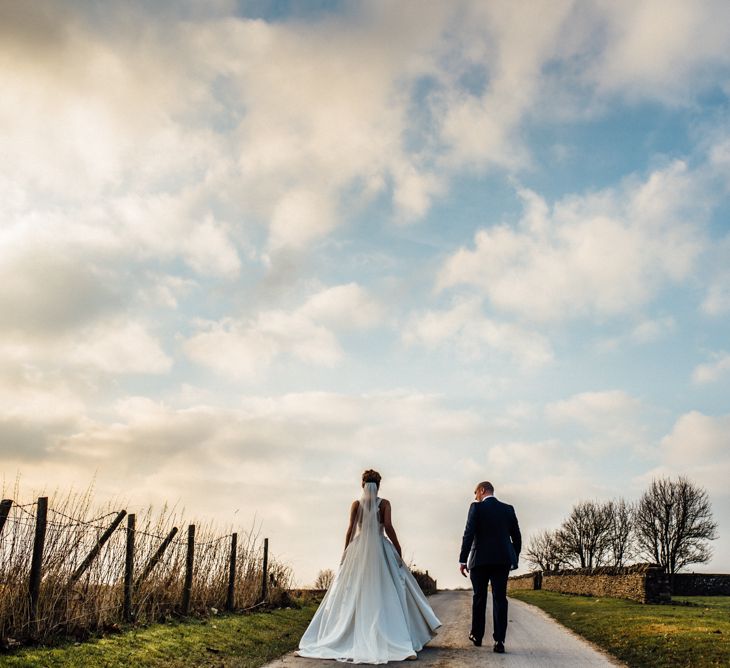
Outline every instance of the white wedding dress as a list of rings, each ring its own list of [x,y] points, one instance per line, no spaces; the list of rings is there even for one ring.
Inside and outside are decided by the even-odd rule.
[[[346,549],[339,570],[300,642],[298,654],[304,657],[336,660],[345,662],[379,664],[413,658],[433,636],[440,624],[415,579],[398,555],[392,543],[386,538],[379,516],[380,501],[375,483],[366,483],[359,507],[355,536]]]

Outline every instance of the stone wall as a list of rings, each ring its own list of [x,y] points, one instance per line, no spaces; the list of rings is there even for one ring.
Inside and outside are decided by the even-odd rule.
[[[679,573],[674,575],[672,589],[672,594],[678,596],[708,596],[719,595],[730,596],[730,575],[726,574]]]
[[[542,576],[542,572],[537,571],[526,574],[508,578],[508,584],[507,588],[508,592],[515,590],[538,590],[541,588]]]
[[[605,567],[590,569],[576,569],[547,572],[542,575],[542,589],[555,592],[602,597],[609,597],[629,599],[644,603],[659,603],[671,601],[671,591],[668,577],[660,567],[649,564],[638,564],[632,566],[619,568],[613,567]]]

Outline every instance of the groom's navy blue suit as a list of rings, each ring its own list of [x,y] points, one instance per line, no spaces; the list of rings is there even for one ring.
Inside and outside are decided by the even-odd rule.
[[[494,630],[493,637],[495,641],[504,642],[507,628],[507,582],[510,569],[517,567],[521,546],[521,535],[514,508],[489,495],[480,502],[475,502],[471,504],[463,537],[459,562],[468,565],[474,592],[472,611],[472,635],[480,642],[484,634],[488,585],[491,580],[492,590]]]

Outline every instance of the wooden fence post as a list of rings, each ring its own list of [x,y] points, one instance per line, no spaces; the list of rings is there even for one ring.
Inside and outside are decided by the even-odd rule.
[[[193,575],[195,536],[195,525],[190,524],[188,528],[188,536],[186,562],[186,570],[182,603],[182,613],[187,616],[189,614]]]
[[[235,596],[236,558],[237,560],[237,533],[233,533],[231,537],[231,548],[229,570],[228,590],[227,595],[226,610],[231,612],[234,608]]]
[[[269,543],[268,538],[264,538],[264,543],[262,577],[261,602],[265,601],[267,595],[267,591],[268,557],[268,547]]]
[[[30,608],[30,618],[32,633],[36,636],[40,634],[40,621],[38,618],[38,605],[42,575],[42,564],[47,525],[48,497],[40,497],[37,502],[36,523],[29,582]]]
[[[134,585],[136,589],[141,583],[151,572],[157,564],[178,531],[178,527],[173,527],[173,528],[164,540],[158,549],[148,562],[143,571],[137,579]]]
[[[69,579],[68,586],[73,585],[90,565],[99,553],[104,545],[112,535],[123,519],[126,514],[126,510],[122,510],[118,514],[110,526],[104,532],[88,555],[75,571]]]
[[[125,622],[132,622],[132,601],[134,568],[134,552],[135,540],[136,518],[135,514],[128,514],[126,542],[125,570],[124,581],[124,593],[123,616]]]
[[[11,508],[14,500],[8,499],[3,499],[0,503],[0,534],[1,534],[9,514]]]

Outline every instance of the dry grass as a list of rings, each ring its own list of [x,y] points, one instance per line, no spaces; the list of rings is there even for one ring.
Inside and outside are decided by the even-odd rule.
[[[56,635],[83,637],[89,634],[117,628],[122,622],[123,589],[126,542],[126,520],[121,523],[89,568],[75,584],[69,586],[70,576],[91,550],[123,505],[113,503],[100,507],[93,505],[92,490],[81,492],[56,492],[50,496],[37,629],[30,626],[28,584],[35,527],[35,506],[30,499],[15,501],[0,538],[0,639],[6,645],[30,639],[45,641]],[[223,609],[226,601],[231,543],[230,531],[222,531],[213,524],[196,522],[177,509],[166,506],[157,511],[151,507],[136,512],[135,555],[135,576],[139,575],[166,535],[176,526],[180,530],[153,571],[134,593],[133,604],[134,621],[144,623],[163,620],[179,614],[183,591],[187,545],[187,524],[196,524],[196,542],[190,615],[207,616],[212,608]],[[238,534],[235,608],[245,609],[257,603],[261,593],[263,544],[257,530]],[[291,584],[290,568],[269,557],[269,601],[276,601]],[[18,499],[18,488],[3,491],[2,498]]]

